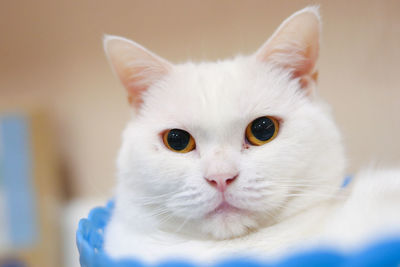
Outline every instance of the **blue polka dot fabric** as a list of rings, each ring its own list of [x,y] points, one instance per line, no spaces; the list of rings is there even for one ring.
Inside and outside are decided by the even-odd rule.
[[[387,266],[400,267],[400,238],[388,240],[386,240],[366,245],[364,249],[349,254],[345,254],[334,250],[324,249],[317,249],[292,255],[282,259],[277,262],[262,262],[254,260],[244,259],[237,259],[227,260],[215,264],[211,267],[298,267],[303,266],[312,267],[316,266],[331,267],[376,267]],[[126,259],[116,260],[109,257],[103,249],[103,236],[104,230],[110,218],[114,205],[111,200],[105,207],[97,207],[91,210],[88,217],[80,220],[76,236],[77,245],[80,255],[80,263],[82,267],[141,267],[150,266],[144,263],[139,260]],[[151,266],[158,267],[194,267],[198,265],[184,261],[166,261]]]

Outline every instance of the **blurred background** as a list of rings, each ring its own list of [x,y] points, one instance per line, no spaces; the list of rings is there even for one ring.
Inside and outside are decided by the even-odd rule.
[[[112,195],[115,182],[115,161],[123,128],[130,115],[124,89],[113,75],[104,55],[102,45],[103,33],[123,36],[132,39],[172,62],[211,60],[222,59],[239,53],[248,54],[256,50],[286,17],[309,4],[320,4],[323,21],[323,33],[319,65],[319,93],[332,107],[335,118],[343,134],[348,156],[348,172],[352,173],[364,166],[390,167],[400,165],[400,16],[400,4],[398,0],[276,1],[181,0],[157,1],[120,0],[116,1],[94,0],[52,0],[26,1],[2,1],[0,14],[0,267],[21,266],[53,267],[57,266],[74,267],[79,263],[75,245],[75,232],[79,218],[86,216],[89,209],[95,205],[103,205]]]

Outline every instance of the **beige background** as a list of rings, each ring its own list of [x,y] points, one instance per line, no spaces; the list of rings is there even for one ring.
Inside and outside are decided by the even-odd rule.
[[[250,53],[265,41],[282,20],[295,11],[315,1],[218,1],[212,0],[160,1],[51,0],[27,1],[3,1],[0,10],[0,105],[1,111],[29,110],[41,109],[48,112],[55,134],[65,181],[71,196],[98,196],[110,193],[115,177],[114,163],[120,140],[120,133],[129,115],[123,88],[113,76],[103,54],[101,40],[103,32],[131,38],[173,62],[181,62],[185,60],[213,60],[232,56],[236,53]],[[370,1],[320,1],[324,25],[320,62],[320,95],[332,105],[336,119],[343,133],[349,156],[349,172],[353,172],[362,166],[374,163],[380,166],[400,166],[400,87],[400,50],[400,1]]]

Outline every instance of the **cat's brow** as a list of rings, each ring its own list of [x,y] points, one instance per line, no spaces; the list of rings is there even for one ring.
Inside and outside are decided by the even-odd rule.
[[[217,139],[222,139],[222,140],[231,138],[233,136],[237,136],[238,132],[241,136],[244,132],[246,127],[249,122],[249,118],[232,119],[228,121],[219,120],[214,117],[213,122],[208,121],[206,125],[199,123],[187,125],[184,127],[195,137],[203,138],[208,140]]]

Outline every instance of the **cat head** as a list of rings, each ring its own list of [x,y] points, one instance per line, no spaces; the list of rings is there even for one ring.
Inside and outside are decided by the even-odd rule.
[[[344,168],[344,157],[339,133],[326,107],[315,95],[316,75],[315,66],[319,51],[320,19],[317,7],[309,7],[295,13],[284,22],[264,45],[252,55],[218,62],[188,63],[175,65],[156,55],[134,42],[120,37],[106,36],[104,42],[106,52],[115,72],[127,90],[129,102],[136,113],[125,129],[118,161],[119,176],[116,199],[116,216],[151,227],[178,231],[221,239],[239,236],[274,223],[333,194],[340,184]]]

